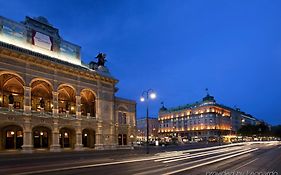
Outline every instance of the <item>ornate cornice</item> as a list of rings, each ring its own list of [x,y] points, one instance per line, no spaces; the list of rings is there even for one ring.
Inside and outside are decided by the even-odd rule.
[[[84,67],[59,60],[55,58],[38,53],[25,49],[9,44],[0,41],[0,54],[11,57],[19,59],[35,64],[62,71],[75,76],[81,76],[89,78],[95,80],[99,80],[105,82],[110,83],[115,85],[118,81],[118,80],[112,77],[98,74],[98,72],[94,72]]]

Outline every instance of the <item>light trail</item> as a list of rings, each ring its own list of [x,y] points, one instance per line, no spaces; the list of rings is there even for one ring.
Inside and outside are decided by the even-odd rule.
[[[163,168],[160,170],[164,171],[162,170],[166,170],[168,171],[170,169],[178,168],[184,166],[185,166],[196,163],[205,161],[213,159],[222,157],[230,155],[237,153],[240,153],[241,152],[250,150],[250,148],[247,148],[243,150],[240,150],[229,153],[213,156],[202,159],[192,161],[188,162],[175,165],[168,167]],[[136,174],[134,175],[138,175],[155,174],[159,174],[159,170],[151,170],[153,171],[149,171]]]
[[[162,174],[165,175],[169,175],[178,173],[189,170],[199,167],[211,164],[222,161],[223,160],[229,159],[235,157],[248,153],[258,150],[258,148],[254,148],[256,149],[246,150],[248,151],[243,151],[243,152],[231,155],[221,158],[217,159],[207,162],[206,162],[192,166],[177,170]]]
[[[229,148],[214,150],[203,152],[191,154],[190,153],[179,156],[170,157],[166,158],[160,158],[162,159],[153,160],[156,162],[168,160],[178,158],[188,157],[192,158],[193,156],[202,155],[206,155],[214,153],[218,153],[221,152],[235,150],[240,149],[242,148],[238,148],[234,147],[236,148]]]

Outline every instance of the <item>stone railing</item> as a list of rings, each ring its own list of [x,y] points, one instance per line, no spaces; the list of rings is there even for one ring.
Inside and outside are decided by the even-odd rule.
[[[33,116],[44,117],[52,117],[52,112],[44,111],[38,111],[32,110],[31,113]]]
[[[15,108],[10,109],[6,107],[0,107],[0,114],[9,114],[18,115],[22,115],[24,114],[24,110],[22,109],[13,109]],[[32,116],[41,117],[53,117],[53,113],[49,111],[40,111],[32,110],[31,113]],[[59,118],[68,119],[78,119],[76,115],[77,114],[73,114],[64,112],[65,113],[59,113],[58,116]],[[87,116],[83,115],[81,115],[81,119],[86,120],[96,120],[96,117],[93,117],[89,115],[91,114],[87,114]]]
[[[61,118],[70,119],[76,119],[77,118],[75,114],[67,113],[60,113],[57,115]]]
[[[96,117],[90,115],[90,113],[87,113],[86,117],[85,115],[81,115],[82,120],[83,119],[96,120]]]
[[[11,108],[10,109],[6,107],[0,107],[0,113],[5,113],[3,114],[12,113],[16,115],[22,115],[23,113],[23,109],[19,109]]]

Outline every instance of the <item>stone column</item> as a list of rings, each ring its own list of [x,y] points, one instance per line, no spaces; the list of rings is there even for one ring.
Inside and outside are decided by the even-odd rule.
[[[111,108],[110,115],[110,144],[112,149],[115,148],[116,148],[115,135],[115,115],[114,100],[114,94],[112,94],[112,99],[111,99],[112,101],[110,103]]]
[[[96,101],[96,118],[97,120],[101,120],[101,114],[103,96],[102,89],[101,91],[102,87],[100,81],[98,81],[98,87]]]
[[[54,119],[53,122],[52,138],[52,144],[50,146],[50,151],[54,152],[58,152],[61,151],[61,147],[59,143],[59,132],[58,123],[58,119]]]
[[[96,140],[95,149],[102,150],[100,149],[104,149],[103,145],[102,130],[102,122],[98,122],[97,126],[96,135]]]
[[[53,110],[52,108],[53,113],[53,117],[58,117],[59,110],[58,109],[58,92],[53,92],[55,91],[52,92],[53,96]]]
[[[114,122],[110,123],[109,127],[110,125],[110,144],[112,149],[116,148],[117,144],[115,140],[116,140],[115,127],[115,123]]]
[[[32,136],[31,119],[31,118],[27,116],[24,118],[24,122],[23,137],[23,142],[22,151],[24,152],[31,153],[33,150]]]
[[[76,130],[76,139],[75,150],[78,151],[82,150],[83,147],[82,142],[82,133],[81,128],[80,128]]]
[[[74,148],[77,152],[78,151],[82,150],[83,147],[82,142],[82,134],[81,123],[81,119],[78,119],[75,124],[76,125],[75,128],[76,135],[75,136],[75,143]]]
[[[25,86],[24,87],[24,105],[23,103],[24,107],[24,114],[29,115],[31,114],[31,104],[32,106],[31,101],[31,87]]]
[[[76,118],[80,119],[81,117],[81,96],[76,96]]]

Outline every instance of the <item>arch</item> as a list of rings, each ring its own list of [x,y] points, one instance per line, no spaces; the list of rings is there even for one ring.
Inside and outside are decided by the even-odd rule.
[[[122,105],[118,105],[117,110],[120,111],[127,112],[128,111],[128,107],[126,105],[120,104]]]
[[[62,127],[61,129],[60,127],[59,136],[59,142],[61,146],[61,148],[74,148],[76,138],[75,133],[75,129],[74,129],[70,127]]]
[[[63,83],[59,85],[57,89],[58,92],[59,90],[59,89],[65,86],[66,86],[73,89],[75,92],[76,94],[76,88],[73,88],[75,87],[69,84]]]
[[[96,96],[94,92],[95,91],[91,91],[93,90],[86,88],[88,89],[84,89],[80,92],[81,100],[81,114],[85,116],[89,116],[94,117],[96,116]]]
[[[86,128],[82,130],[82,143],[84,147],[94,148],[96,141],[96,133],[94,129]]]
[[[3,138],[3,142],[1,146],[5,149],[21,149],[23,144],[23,128],[21,126],[14,124],[10,124],[12,125],[7,125],[3,127],[2,126],[1,133],[1,138]]]
[[[51,83],[47,80],[40,78],[35,78],[31,81],[30,85],[31,89],[32,109],[35,110],[40,111],[43,109],[49,112],[53,111],[52,110],[52,102],[53,97],[52,93],[53,91],[53,87]]]
[[[21,76],[15,73],[6,71],[2,71],[0,75],[0,106],[12,108],[12,107],[20,109],[21,108],[23,108],[24,91],[24,87],[25,83]]]
[[[96,97],[97,97],[97,93],[93,90],[89,88],[84,88],[80,90],[80,95],[82,91],[88,91],[92,92],[95,96]]]
[[[48,127],[41,125],[37,125],[39,126],[36,126],[32,128],[33,144],[34,148],[49,148],[51,141],[52,134],[51,133],[51,129]]]
[[[53,85],[49,80],[42,78],[36,77],[38,78],[34,78],[30,81],[29,86],[31,87],[34,82],[37,81],[43,81],[49,85],[50,86],[51,86],[52,91],[54,89],[53,86]]]
[[[9,71],[0,71],[0,76],[2,76],[4,74],[10,74],[15,76],[19,78],[20,78],[23,83],[23,86],[27,85],[26,84],[25,80],[22,78],[22,76],[15,72]]]
[[[66,84],[61,84],[58,88],[58,93],[59,109],[59,113],[68,113],[75,114],[76,110],[76,90],[73,86]]]

